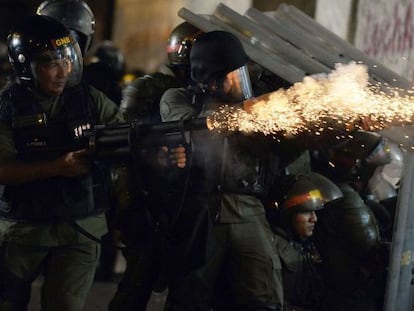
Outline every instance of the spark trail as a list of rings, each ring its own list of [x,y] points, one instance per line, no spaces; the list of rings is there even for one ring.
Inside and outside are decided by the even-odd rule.
[[[288,89],[280,89],[245,102],[243,108],[228,106],[224,106],[208,118],[208,125],[210,129],[247,132],[260,132],[266,135],[285,136],[293,136],[302,133],[311,133],[318,135],[327,130],[346,130],[362,127],[362,120],[369,120],[370,129],[375,131],[383,129],[393,124],[411,123],[414,112],[414,103],[413,90],[404,90],[388,87],[373,86],[368,83],[369,78],[367,66],[352,62],[348,64],[338,64],[334,70],[328,74],[324,74],[305,77],[303,81],[296,83]]]

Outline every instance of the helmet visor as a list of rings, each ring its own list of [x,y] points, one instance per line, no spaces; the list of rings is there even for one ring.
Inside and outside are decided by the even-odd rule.
[[[189,39],[186,39],[180,42],[172,41],[170,45],[167,46],[167,51],[170,63],[173,65],[189,65],[189,61],[190,53],[193,42],[193,41]]]
[[[31,62],[31,70],[35,81],[35,85],[43,91],[47,93],[58,93],[57,89],[71,87],[80,83],[82,77],[83,63],[81,52],[78,44],[64,45],[53,50],[46,51],[34,56]]]
[[[378,167],[368,182],[368,188],[369,192],[373,195],[375,200],[379,201],[383,201],[388,199],[397,197],[397,192],[396,188],[392,185],[385,179],[383,175],[383,171],[384,167]]]
[[[371,153],[365,160],[365,162],[369,165],[378,166],[387,164],[391,162],[391,158],[390,149],[386,143],[384,139],[383,138],[380,142]]]
[[[324,208],[323,201],[321,192],[317,189],[313,189],[306,192],[293,195],[291,195],[286,199],[284,203],[284,207],[286,211],[299,212],[305,212],[318,210]]]
[[[238,68],[228,73],[225,77],[223,84],[223,90],[225,95],[229,98],[235,101],[242,101],[253,97],[253,93],[249,75],[248,69],[246,65]]]

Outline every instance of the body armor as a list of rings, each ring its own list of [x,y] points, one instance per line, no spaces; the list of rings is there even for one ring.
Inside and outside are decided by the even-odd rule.
[[[60,114],[65,120],[56,120],[36,119],[36,116],[45,116],[41,108],[28,90],[20,85],[14,85],[2,95],[0,119],[10,123],[12,128],[16,147],[18,153],[17,158],[23,160],[51,160],[72,150],[78,150],[82,139],[81,130],[96,123],[97,114],[86,92],[86,85],[64,90],[63,99],[72,103],[64,106],[65,112]],[[20,222],[43,223],[73,220],[100,213],[107,207],[106,197],[103,187],[102,173],[98,173],[99,162],[94,165],[92,173],[74,177],[63,177],[59,176],[12,186],[3,186],[3,195],[0,213],[0,217],[11,220]]]

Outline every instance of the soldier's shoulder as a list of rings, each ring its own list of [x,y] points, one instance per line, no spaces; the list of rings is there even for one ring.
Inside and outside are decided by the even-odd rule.
[[[160,65],[157,71],[159,73],[161,73],[165,75],[171,76],[175,76],[174,72],[172,68],[166,64],[162,64],[161,67]]]
[[[192,94],[185,88],[168,88],[164,93],[162,97],[162,101],[176,99],[182,99],[186,101],[191,98]]]
[[[130,87],[135,89],[139,91],[149,88],[156,89],[162,89],[164,90],[173,87],[179,87],[180,83],[176,77],[159,72],[155,72],[157,73],[148,74],[138,78],[131,83]]]

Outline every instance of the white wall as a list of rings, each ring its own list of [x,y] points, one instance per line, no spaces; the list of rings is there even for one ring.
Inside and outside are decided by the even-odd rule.
[[[315,15],[315,20],[322,25],[345,40],[348,38],[348,34],[352,2],[352,0],[317,0],[316,4]]]
[[[405,77],[411,81],[414,81],[414,10],[413,12],[414,2],[411,0],[359,0],[355,41],[355,46],[397,73]]]
[[[191,11],[197,14],[211,14],[214,10],[218,3],[222,3],[234,10],[240,14],[244,14],[246,10],[252,6],[252,0],[195,0],[184,0],[184,6]]]

